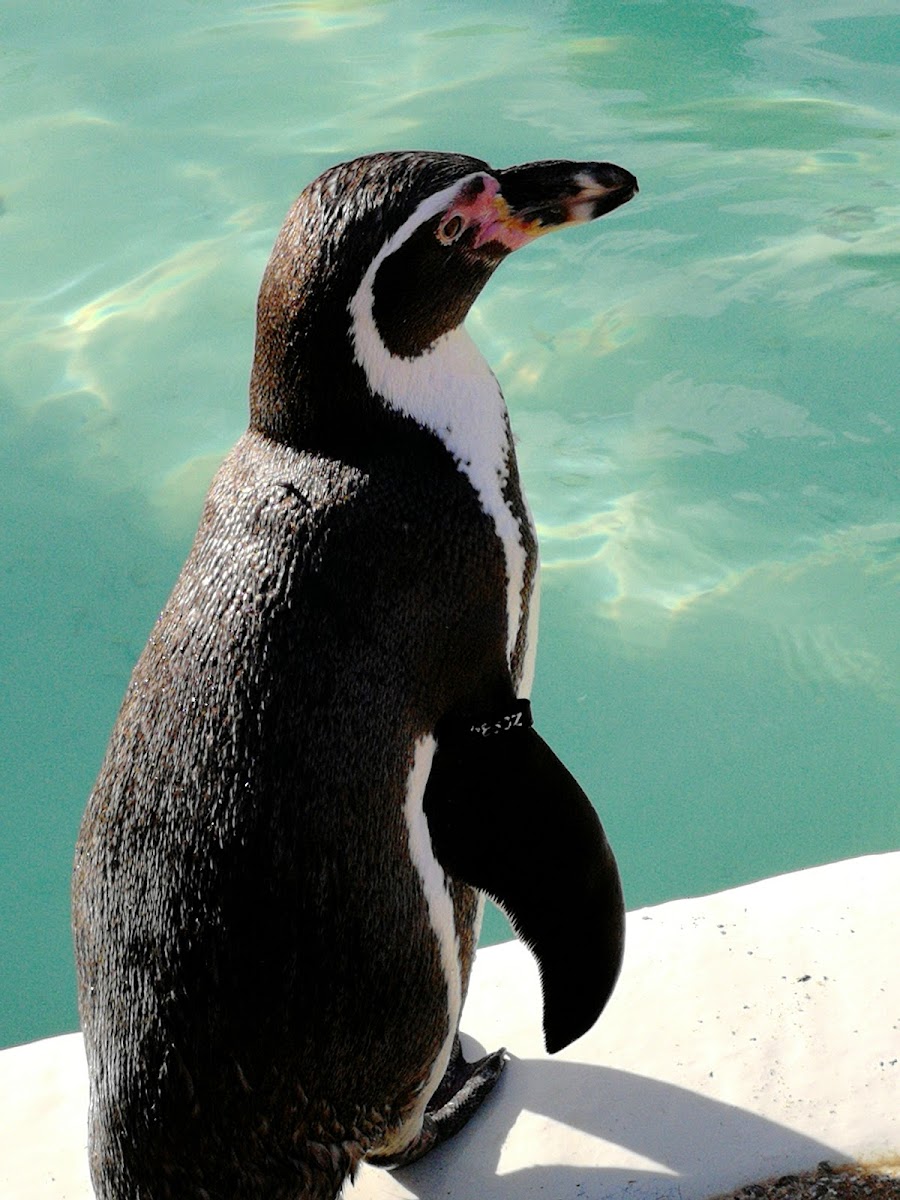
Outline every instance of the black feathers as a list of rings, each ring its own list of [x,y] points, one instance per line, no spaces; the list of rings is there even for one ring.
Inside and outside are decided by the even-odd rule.
[[[425,809],[437,859],[448,873],[487,893],[504,909],[521,939],[530,947],[539,963],[544,996],[544,1026],[547,1051],[556,1052],[587,1031],[601,1013],[615,985],[623,957],[624,907],[617,867],[600,822],[585,793],[531,725],[530,705],[515,701],[492,712],[445,724],[438,732],[438,746],[425,797]]]

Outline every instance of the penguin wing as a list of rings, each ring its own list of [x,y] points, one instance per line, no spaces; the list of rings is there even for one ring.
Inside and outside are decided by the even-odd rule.
[[[545,1045],[553,1054],[590,1029],[609,999],[621,967],[624,937],[624,906],[618,869],[598,816],[582,788],[531,725],[528,701],[518,701],[498,718],[479,723],[444,723],[437,729],[437,748],[424,800],[435,856],[447,873],[485,892],[505,910],[519,936],[531,948],[539,965],[543,990]]]

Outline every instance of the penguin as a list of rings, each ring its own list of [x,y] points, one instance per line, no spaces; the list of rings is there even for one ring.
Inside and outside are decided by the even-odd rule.
[[[549,161],[496,169],[473,157],[436,151],[372,154],[328,169],[300,194],[277,237],[259,293],[248,428],[213,479],[192,550],[131,677],[78,837],[71,890],[79,1004],[89,1070],[89,1159],[97,1200],[334,1200],[363,1160],[387,1167],[409,1163],[462,1127],[495,1085],[505,1062],[503,1049],[466,1063],[457,1035],[486,894],[502,905],[542,971],[546,1047],[554,1053],[591,1028],[613,989],[622,958],[624,911],[616,862],[591,802],[534,728],[530,704],[537,621],[538,551],[500,386],[463,326],[471,304],[506,255],[548,231],[593,220],[631,199],[638,187],[632,174],[610,163]]]

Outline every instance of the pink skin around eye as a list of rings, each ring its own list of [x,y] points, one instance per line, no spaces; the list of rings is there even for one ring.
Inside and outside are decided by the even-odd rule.
[[[489,176],[482,176],[483,189],[471,198],[462,197],[445,215],[444,222],[457,214],[463,218],[468,226],[474,226],[476,231],[471,247],[477,249],[489,242],[497,242],[509,251],[519,248],[543,231],[538,222],[523,222],[512,215],[506,202],[500,192],[499,181]]]

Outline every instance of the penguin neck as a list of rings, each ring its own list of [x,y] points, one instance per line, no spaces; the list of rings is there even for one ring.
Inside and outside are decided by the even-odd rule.
[[[350,303],[351,339],[355,360],[364,372],[369,388],[383,403],[438,437],[477,493],[482,509],[492,518],[505,555],[508,590],[508,658],[512,662],[520,629],[528,555],[525,532],[519,523],[522,510],[530,522],[519,488],[517,467],[506,405],[499,385],[491,369],[462,325],[439,337],[427,350],[412,359],[392,355],[382,341],[373,314],[372,282],[377,260]]]
[[[440,337],[428,350],[413,359],[391,355],[380,339],[369,308],[358,302],[358,296],[351,310],[353,318],[351,334],[355,357],[365,374],[370,390],[391,408],[434,434],[444,445],[474,487],[487,510],[492,512],[502,505],[504,487],[509,477],[513,448],[506,406],[497,380],[467,332],[461,326]]]

